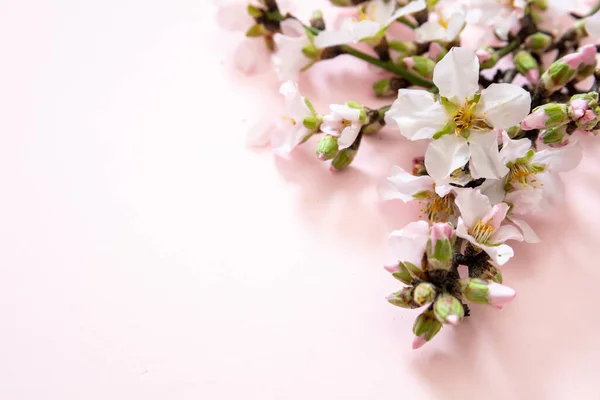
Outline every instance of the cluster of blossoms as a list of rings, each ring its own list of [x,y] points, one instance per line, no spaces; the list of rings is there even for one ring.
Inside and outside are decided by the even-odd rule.
[[[229,28],[241,28],[256,44],[244,44],[238,52],[238,65],[248,72],[270,63],[283,81],[280,91],[285,101],[284,126],[270,129],[260,142],[268,142],[279,152],[290,152],[316,135],[316,158],[331,161],[331,170],[343,170],[353,162],[363,140],[386,126],[412,141],[428,141],[425,156],[414,158],[411,172],[396,165],[378,189],[385,200],[418,201],[422,206],[422,219],[391,233],[389,243],[396,262],[384,268],[406,286],[386,298],[394,306],[425,309],[415,320],[413,348],[418,348],[433,338],[444,325],[458,325],[469,313],[468,303],[488,304],[499,309],[515,297],[515,291],[503,283],[500,268],[514,256],[510,241],[539,242],[539,238],[527,221],[527,216],[560,204],[564,192],[560,173],[575,169],[583,155],[578,136],[600,134],[600,121],[598,52],[600,35],[600,1],[584,4],[585,14],[567,13],[563,1],[537,0],[367,0],[331,0],[334,6],[346,7],[332,28],[327,27],[322,13],[318,10],[306,25],[291,14],[294,8],[275,0],[220,0],[219,19]],[[298,89],[298,74],[317,62],[345,55],[356,57],[394,75],[372,83],[375,96],[396,98],[389,106],[372,109],[351,100],[331,105],[328,112],[320,113]],[[559,14],[571,18],[571,25],[562,32],[543,26]],[[461,34],[468,28],[477,29],[482,40],[470,48],[462,43]],[[413,30],[410,41],[396,35],[392,28],[400,24]]]

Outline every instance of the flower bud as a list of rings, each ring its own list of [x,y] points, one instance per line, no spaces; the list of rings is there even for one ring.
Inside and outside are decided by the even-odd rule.
[[[311,27],[321,30],[325,30],[326,27],[322,12],[319,10],[315,10],[317,11],[314,11],[310,19],[310,23]]]
[[[585,94],[573,95],[569,104],[569,115],[573,121],[575,121],[578,127],[587,131],[592,130],[600,121],[600,107],[598,103],[598,92],[590,92]]]
[[[456,325],[461,322],[464,316],[464,309],[462,303],[455,297],[447,293],[438,297],[434,303],[433,307],[434,313],[439,322],[443,323],[447,323],[451,325]]]
[[[486,45],[476,50],[475,54],[479,60],[481,69],[486,69],[494,67],[499,60],[499,56],[495,50],[489,46]]]
[[[436,289],[434,285],[428,282],[422,282],[416,286],[414,290],[413,297],[414,301],[421,306],[432,302],[435,298],[436,293]]]
[[[399,263],[392,265],[384,266],[384,269],[390,273],[391,273],[394,278],[407,285],[410,285],[414,278],[406,267],[403,263],[399,262]]]
[[[399,89],[407,87],[408,83],[404,79],[396,77],[385,79],[378,81],[373,85],[373,89],[377,97],[382,97],[397,96]]]
[[[402,60],[406,68],[411,70],[415,72],[421,76],[427,79],[431,79],[433,76],[433,71],[437,63],[430,58],[422,56],[413,56],[411,57],[406,57]]]
[[[567,126],[565,125],[559,127],[548,129],[542,133],[540,137],[543,143],[551,147],[561,147],[569,143],[569,135],[567,132]]]
[[[454,232],[452,226],[447,223],[434,223],[431,229],[430,236],[427,246],[427,257],[430,265],[435,269],[449,270],[451,267],[453,254],[452,241]]]
[[[465,279],[461,280],[461,290],[462,292],[468,300],[474,303],[489,304],[496,308],[500,309],[509,302],[516,296],[516,292],[510,287],[494,282],[477,278],[470,279]]]
[[[549,48],[553,40],[551,36],[544,33],[538,32],[531,35],[526,38],[524,42],[526,48],[531,51],[537,53],[542,53]]]
[[[421,307],[422,305],[415,302],[414,299],[414,291],[415,289],[411,286],[407,286],[399,291],[392,294],[386,297],[386,300],[393,305],[404,308],[412,309]]]
[[[413,349],[417,349],[423,346],[427,342],[431,340],[442,328],[442,324],[438,321],[434,314],[433,310],[427,310],[419,315],[415,321],[413,328],[413,332],[415,335],[412,346]]]
[[[417,47],[415,43],[406,41],[388,40],[388,45],[390,49],[400,52],[404,56],[411,56],[417,54]]]
[[[335,157],[332,162],[330,170],[333,171],[339,171],[344,169],[348,167],[352,162],[356,156],[357,152],[358,151],[351,148],[347,148],[340,151]]]
[[[574,78],[580,65],[584,58],[583,54],[577,52],[565,56],[551,64],[547,71],[543,73],[540,82],[547,93],[551,93],[561,89],[563,86]]]
[[[517,71],[527,78],[533,85],[537,84],[539,77],[539,65],[535,58],[527,51],[521,50],[514,57],[514,61],[515,67]]]
[[[570,121],[567,107],[565,104],[549,103],[544,105],[536,107],[521,123],[521,129],[526,130],[553,128],[566,124]]]
[[[317,147],[316,153],[318,158],[321,160],[326,160],[333,159],[337,155],[339,150],[338,143],[338,139],[332,136],[326,135],[320,141]]]
[[[357,5],[361,3],[356,1],[350,0],[330,0],[333,5],[344,7],[349,7]]]
[[[597,53],[597,49],[595,45],[589,44],[581,47],[578,51],[582,56],[582,61],[578,69],[576,79],[578,81],[582,80],[593,74],[595,70],[597,65],[597,61],[596,57]]]

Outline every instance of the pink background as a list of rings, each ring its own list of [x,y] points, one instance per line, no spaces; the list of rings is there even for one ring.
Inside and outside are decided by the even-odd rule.
[[[417,313],[393,307],[383,297],[400,287],[384,270],[386,234],[416,217],[419,206],[378,203],[375,186],[394,162],[404,167],[424,149],[389,132],[366,139],[352,169],[336,175],[314,158],[314,141],[306,145],[287,160],[244,147],[246,130],[260,116],[278,117],[278,84],[273,74],[248,79],[227,66],[238,36],[221,33],[213,22],[214,11],[209,0],[4,1],[0,2],[0,133],[0,274],[0,398],[8,400],[69,399],[496,399],[598,399],[599,320],[598,253],[600,144],[592,138],[585,139],[586,157],[577,172],[566,174],[566,206],[532,221],[544,243],[515,246],[517,255],[504,269],[505,281],[520,292],[515,301],[502,311],[474,306],[469,320],[455,329],[444,329],[435,340],[416,353],[410,349],[412,322]],[[327,103],[355,99],[370,105],[383,104],[366,96],[374,77],[360,62],[342,58],[316,66],[301,79],[301,87],[322,111]]]

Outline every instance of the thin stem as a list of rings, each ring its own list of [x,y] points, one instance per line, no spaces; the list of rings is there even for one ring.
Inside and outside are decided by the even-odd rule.
[[[437,89],[433,83],[406,70],[397,66],[390,62],[384,62],[367,54],[346,45],[342,45],[342,50],[347,54],[351,55],[364,61],[377,66],[383,69],[402,77],[414,85],[422,86],[433,92],[437,92]]]
[[[497,51],[498,56],[498,60],[502,58],[511,52],[518,47],[520,43],[518,40],[511,41],[508,45],[501,49]]]

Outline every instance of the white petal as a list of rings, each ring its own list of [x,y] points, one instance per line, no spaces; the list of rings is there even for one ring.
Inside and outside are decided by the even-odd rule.
[[[254,20],[248,13],[245,5],[238,2],[230,2],[224,1],[218,3],[217,16],[216,15],[217,23],[221,29],[232,31],[245,31],[254,24]]]
[[[476,108],[476,115],[485,119],[487,123],[495,128],[501,129],[505,129],[519,124],[530,112],[531,98],[529,92],[516,85],[505,83],[492,84],[481,92],[481,98]]]
[[[547,166],[547,169],[554,172],[567,172],[576,168],[582,160],[583,154],[581,145],[577,142],[572,142],[565,146],[557,149],[545,149],[535,154],[531,161],[533,163],[538,163]]]
[[[506,131],[503,131],[502,134],[503,140],[503,144],[502,149],[500,152],[500,157],[502,161],[505,165],[510,162],[514,162],[518,159],[524,157],[531,147],[532,141],[526,138],[517,140],[512,140],[508,135]]]
[[[564,195],[565,191],[564,187],[564,183],[558,174],[555,174],[551,172],[541,173],[536,175],[537,181],[543,193],[543,198],[540,206],[543,210],[553,206],[561,205],[564,201]]]
[[[437,102],[432,94],[426,91],[420,90],[400,89],[397,100],[393,104],[390,110],[386,113],[385,117],[387,125],[396,127],[400,129],[401,134],[411,140],[415,140],[432,138],[434,134],[443,128],[448,122],[450,118],[441,104]]]
[[[431,22],[429,21],[415,29],[415,41],[418,43],[425,43],[433,41],[442,40],[445,38],[446,32],[445,28],[436,22]]]
[[[448,53],[435,67],[433,77],[433,81],[439,89],[440,95],[456,102],[462,103],[466,99],[474,95],[479,90],[479,62],[473,51],[467,48],[457,47],[453,47]]]
[[[275,127],[275,122],[262,119],[251,127],[247,134],[246,141],[246,145],[249,147],[263,147],[269,144],[271,139],[271,134]]]
[[[479,188],[482,194],[486,196],[489,200],[491,205],[494,205],[504,201],[506,193],[504,189],[504,179],[486,179],[483,183]]]
[[[502,244],[498,246],[490,246],[479,244],[478,246],[486,252],[494,262],[501,266],[507,263],[514,255],[514,250],[509,246],[505,244]]]
[[[354,123],[349,126],[343,129],[338,139],[338,145],[340,150],[345,149],[351,146],[357,138],[360,131],[362,125],[358,123]]]
[[[513,240],[522,241],[523,237],[520,231],[515,226],[509,225],[502,225],[494,232],[490,239],[490,243],[497,244],[501,244],[509,240]]]
[[[297,81],[301,70],[312,62],[302,53],[302,48],[310,43],[308,37],[291,37],[280,34],[274,34],[274,40],[277,46],[277,52],[272,56],[272,60],[279,79],[283,81],[288,80]]]
[[[459,209],[463,220],[468,228],[474,227],[476,223],[491,211],[492,207],[488,198],[478,190],[470,188],[457,190],[458,194],[455,199],[455,203]]]
[[[344,30],[333,31],[331,30],[326,30],[319,33],[314,39],[314,43],[317,48],[325,48],[343,44],[354,43],[354,36],[352,31],[346,29]]]
[[[375,21],[364,20],[356,23],[353,26],[353,41],[358,42],[362,40],[376,35],[382,28],[381,24]]]
[[[280,93],[284,96],[285,106],[285,115],[291,118],[298,124],[303,122],[304,118],[312,114],[306,103],[306,101],[299,91],[298,86],[294,81],[285,81],[280,88]]]
[[[376,35],[381,29],[381,25],[374,21],[365,20],[363,21],[357,22],[350,20],[345,20],[342,24],[341,30],[335,31],[324,30],[316,36],[314,42],[316,47],[323,48],[345,44],[355,43],[365,38]]]
[[[471,159],[470,159],[471,173],[474,179],[483,178],[490,178],[492,179],[501,178],[507,175],[509,170],[500,159],[500,154],[498,148],[497,134],[493,131],[488,133],[472,132],[469,139]]]
[[[508,219],[517,226],[521,230],[523,237],[524,241],[528,243],[539,243],[541,240],[529,224],[525,221],[521,219],[513,218]]]
[[[285,15],[294,11],[295,11],[294,2],[293,0],[277,0],[277,2],[278,8],[281,14],[285,16]],[[288,20],[290,19],[286,19],[286,21]]]
[[[469,159],[470,151],[467,141],[463,138],[459,138],[452,134],[447,134],[429,144],[428,148],[425,155],[425,164],[427,171],[436,181],[445,179],[455,170],[464,166]]]
[[[378,0],[372,0],[367,3],[364,12],[366,16],[369,20],[375,21],[382,25],[386,24],[394,12],[396,7],[396,3],[392,1]]]
[[[425,221],[417,221],[407,225],[401,230],[391,232],[389,239],[389,243],[390,249],[398,261],[411,263],[420,268],[429,236],[429,224]]]
[[[246,38],[240,42],[235,52],[233,62],[235,67],[241,72],[247,74],[256,74],[264,72],[268,69],[271,54],[262,39],[258,38]]]
[[[596,39],[596,40],[600,38],[600,12],[596,12],[595,14],[589,17],[585,18],[584,22],[586,30],[592,38]]]
[[[436,184],[435,187],[435,192],[438,196],[443,197],[447,195],[454,190],[454,188],[451,184],[446,184],[442,185]]]
[[[534,188],[529,185],[528,187],[510,192],[506,194],[505,201],[512,205],[511,214],[523,215],[536,213],[542,211],[543,190]]]
[[[398,166],[393,166],[390,174],[379,188],[379,193],[385,200],[398,199],[402,200],[404,202],[415,200],[414,195],[421,192],[432,191],[434,184],[433,179],[428,176],[416,176],[411,174]]]
[[[447,27],[445,34],[445,41],[450,42],[457,38],[460,33],[465,26],[466,14],[463,12],[457,12],[453,14],[448,22]]]
[[[306,32],[304,27],[301,22],[296,19],[292,18],[288,18],[281,22],[280,27],[281,30],[284,35],[292,37],[298,37],[305,36]]]
[[[360,120],[361,110],[359,109],[350,107],[346,105],[330,104],[330,109],[335,116],[341,119],[349,121],[356,122]]]
[[[393,22],[399,18],[425,9],[426,7],[426,2],[423,0],[416,0],[411,2],[410,2],[405,6],[399,8],[389,19],[385,25],[389,25]]]

